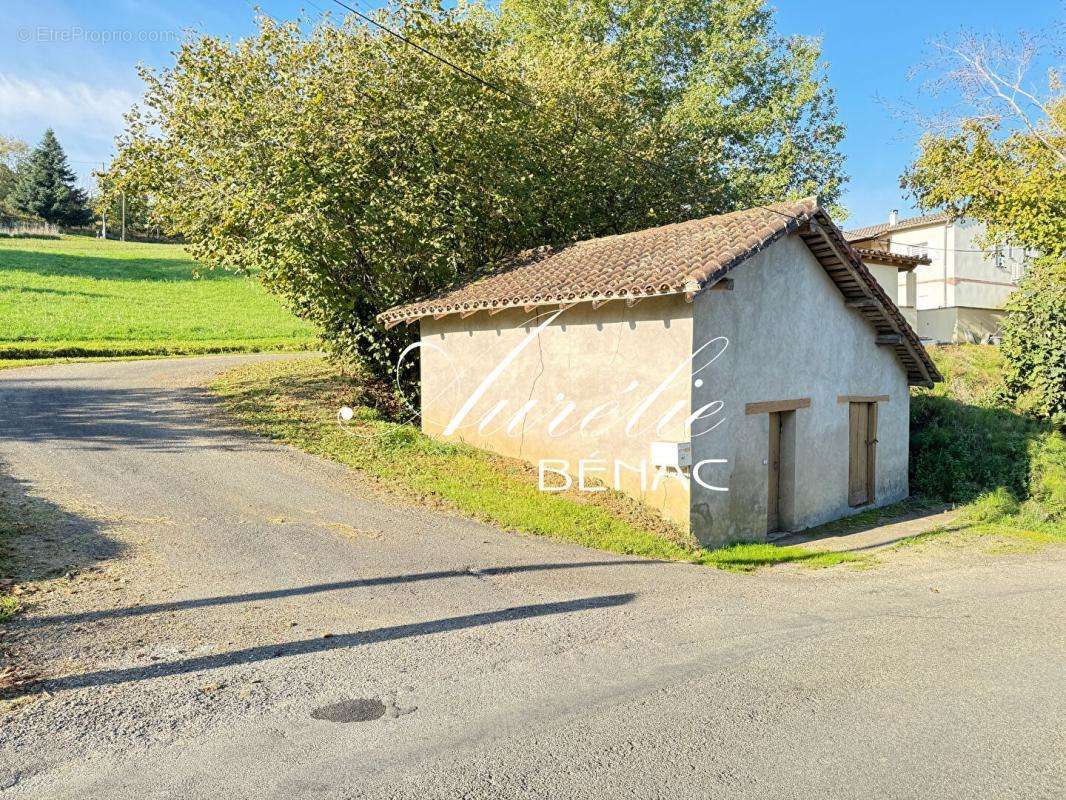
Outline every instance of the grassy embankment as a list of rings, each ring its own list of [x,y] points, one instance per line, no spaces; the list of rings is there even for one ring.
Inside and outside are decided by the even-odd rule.
[[[206,271],[196,275],[197,265],[180,245],[108,241],[78,236],[65,236],[57,239],[0,238],[0,368],[61,360],[83,360],[106,357],[134,357],[308,349],[315,342],[312,327],[294,317],[252,279],[222,272]]]
[[[992,347],[961,346],[934,349],[933,355],[946,380],[931,390],[916,390],[912,399],[911,466],[911,491],[921,501],[958,504],[962,511],[954,523],[902,542],[901,547],[936,541],[957,546],[977,542],[989,550],[1025,550],[1051,544],[1066,544],[1066,439],[1062,431],[1019,412],[1000,399],[1002,368],[1000,352]]]
[[[433,502],[510,530],[553,537],[612,552],[703,564],[735,571],[748,571],[774,563],[798,563],[817,568],[846,562],[867,563],[870,559],[852,554],[815,552],[801,547],[779,547],[763,544],[740,544],[712,551],[698,548],[693,541],[626,496],[610,491],[599,493],[547,493],[539,491],[534,470],[527,464],[463,445],[443,443],[422,434],[415,426],[387,421],[371,407],[360,380],[340,376],[320,358],[245,365],[223,375],[213,386],[231,414],[255,431],[358,469],[378,481],[389,491],[423,502]],[[339,425],[334,415],[345,404],[356,410],[355,420],[345,426]]]

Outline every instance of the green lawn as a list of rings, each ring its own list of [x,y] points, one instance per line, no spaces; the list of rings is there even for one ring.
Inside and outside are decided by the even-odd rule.
[[[223,272],[204,271],[197,277],[196,264],[180,245],[106,241],[92,238],[64,236],[58,239],[0,238],[0,360],[64,357],[159,355],[307,348],[315,341],[312,327],[294,317],[252,279]]]

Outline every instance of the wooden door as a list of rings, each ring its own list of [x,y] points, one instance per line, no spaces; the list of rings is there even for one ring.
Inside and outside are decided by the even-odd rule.
[[[781,467],[780,463],[782,412],[769,413],[768,479],[767,532],[771,533],[779,530],[781,526],[780,517],[780,481]]]
[[[860,506],[873,502],[875,497],[875,477],[877,430],[877,403],[853,402],[849,404],[849,475],[848,498],[850,506]]]

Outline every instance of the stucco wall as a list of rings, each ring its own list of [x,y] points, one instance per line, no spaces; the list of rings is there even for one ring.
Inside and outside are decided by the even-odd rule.
[[[897,267],[889,265],[867,263],[866,266],[888,296],[898,305],[900,305],[898,285],[898,275],[901,273]]]
[[[951,285],[947,279],[953,276],[952,227],[943,223],[938,223],[892,232],[890,250],[907,255],[917,255],[922,252],[921,245],[925,245],[924,253],[932,262],[927,265],[918,265],[914,271],[916,283],[916,309],[941,308],[951,304]]]
[[[918,312],[918,324],[916,329],[920,336],[941,343],[982,342],[987,336],[1000,334],[1004,315],[1002,311],[979,308],[951,307],[952,308],[922,310]]]
[[[956,306],[978,309],[1000,309],[1016,286],[1014,276],[1021,274],[1024,251],[1018,248],[1004,248],[998,262],[994,255],[986,255],[982,250],[975,237],[984,232],[984,226],[970,222],[956,223],[956,229],[953,277],[956,281],[954,288],[954,302]]]
[[[896,298],[897,306],[912,329],[918,330],[918,315],[916,306],[917,298],[917,278],[914,268],[910,270],[899,270],[897,278],[897,289]]]
[[[811,406],[794,412],[794,430],[784,432],[782,472],[795,476],[782,505],[787,528],[801,529],[858,511],[848,506],[848,405],[838,403],[838,395],[890,395],[890,401],[879,404],[875,505],[885,505],[907,496],[909,397],[905,372],[891,349],[875,345],[875,331],[856,310],[846,308],[843,297],[801,240],[794,236],[779,242],[733,270],[734,291],[701,293],[694,302],[694,347],[721,335],[729,338],[729,346],[717,361],[694,378],[693,406],[723,400],[722,424],[704,435],[693,435],[693,459],[728,458],[729,465],[707,473],[725,484],[729,492],[713,492],[693,483],[692,530],[704,544],[714,545],[739,539],[762,539],[766,534],[768,415],[746,415],[745,404],[810,397]]]
[[[1016,287],[1016,280],[1024,271],[1026,253],[1021,248],[1005,248],[998,263],[994,255],[985,255],[977,239],[984,231],[984,225],[970,221],[959,221],[952,224],[941,223],[891,232],[891,249],[896,252],[915,255],[917,245],[926,244],[931,265],[918,265],[915,271],[917,282],[917,306],[918,310],[957,307],[994,310],[1001,308],[1009,295]],[[937,331],[942,330],[943,324],[937,322]]]
[[[467,443],[536,463],[541,459],[567,459],[576,481],[579,459],[606,460],[608,472],[589,473],[610,485],[614,483],[613,460],[634,466],[647,461],[647,488],[642,490],[638,472],[620,469],[621,487],[687,529],[689,518],[689,491],[674,477],[653,490],[649,449],[652,440],[686,441],[683,425],[691,404],[688,360],[692,341],[692,304],[677,296],[645,300],[632,307],[616,300],[594,311],[588,303],[568,309],[523,348],[471,410],[464,424],[450,436],[443,435],[448,423],[483,379],[526,340],[544,318],[530,321],[537,312],[509,311],[491,316],[483,311],[462,320],[458,315],[421,321],[423,348],[421,363],[424,430],[431,435]],[[624,431],[630,412],[616,415],[620,421],[608,428],[607,421],[613,411],[632,412],[677,367],[679,373],[647,408],[632,436]],[[661,431],[643,430],[674,405],[682,408]],[[582,432],[573,429],[589,411],[613,403]],[[548,423],[572,401],[575,409],[549,434]],[[506,429],[517,410],[527,402],[534,405],[511,432]],[[479,425],[484,415],[502,402],[505,406],[487,426]]]
[[[746,415],[746,403],[810,397],[812,406],[795,411],[783,430],[783,518],[790,529],[802,529],[856,511],[848,506],[848,406],[837,402],[838,395],[890,395],[890,402],[879,404],[876,505],[906,497],[909,400],[904,371],[890,348],[876,347],[873,328],[854,310],[847,308],[839,291],[799,238],[789,237],[733,270],[733,291],[704,291],[691,305],[679,297],[646,300],[633,307],[614,301],[594,311],[588,303],[569,309],[534,336],[539,320],[522,311],[422,320],[423,427],[425,432],[531,461],[565,459],[576,481],[580,459],[608,468],[590,476],[614,483],[613,462],[647,466],[648,483],[642,490],[637,472],[620,469],[621,487],[692,531],[707,545],[766,536],[768,415]],[[692,461],[726,459],[725,465],[710,464],[701,474],[706,483],[729,489],[725,493],[669,478],[652,489],[651,441],[692,442]],[[502,363],[502,369],[453,434],[445,429],[479,384]],[[662,389],[646,407],[636,432],[624,429],[634,410],[661,385]],[[690,435],[684,425],[685,416],[704,405],[712,409]],[[581,431],[576,423],[594,410],[610,407],[596,423]],[[653,425],[670,407],[679,410],[657,431]],[[720,349],[721,336],[730,343],[711,364],[703,366]],[[548,424],[564,412],[554,430]]]
[[[980,342],[990,335],[1002,335],[1002,325],[1005,314],[1001,311],[982,308],[976,308],[958,307],[957,312],[957,321],[955,331],[955,342]]]
[[[915,307],[913,306],[901,306],[899,309],[904,318],[913,330],[918,331],[918,313]]]

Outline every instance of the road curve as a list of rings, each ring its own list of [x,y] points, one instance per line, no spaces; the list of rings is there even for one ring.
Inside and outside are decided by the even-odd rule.
[[[914,797],[1062,797],[1066,792],[1064,765],[1066,561],[1061,552],[945,561],[910,558],[874,570],[776,571],[747,576],[625,558],[508,532],[382,497],[344,468],[244,433],[222,418],[202,387],[219,370],[261,355],[81,364],[0,371],[0,491],[46,518],[50,536],[31,555],[68,571],[13,627],[14,643],[40,661],[46,695],[31,696],[4,715],[0,730],[0,794],[14,798],[289,798]]]

